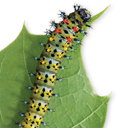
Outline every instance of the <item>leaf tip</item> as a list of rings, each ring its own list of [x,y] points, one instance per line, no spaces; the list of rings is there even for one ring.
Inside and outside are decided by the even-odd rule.
[[[23,27],[27,27],[25,25],[25,21],[24,20]]]
[[[108,5],[104,10],[105,11],[112,5]]]
[[[112,92],[108,95],[108,98],[110,99]]]
[[[107,8],[108,8],[112,5],[108,5]]]
[[[112,92],[105,97],[109,100],[110,100]]]
[[[23,25],[22,30],[24,30],[29,33],[28,29],[26,28],[25,21],[24,21]]]
[[[25,23],[25,20],[23,24],[23,29],[26,29],[27,30]]]
[[[25,21],[24,21],[22,29],[23,30],[29,34],[33,35],[28,31],[28,30],[25,24]]]

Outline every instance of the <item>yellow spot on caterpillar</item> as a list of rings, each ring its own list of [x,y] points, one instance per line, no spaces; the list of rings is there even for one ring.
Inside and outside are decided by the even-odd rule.
[[[42,122],[39,122],[39,126],[41,123]]]
[[[61,55],[59,55],[58,57],[60,60],[61,56]]]
[[[52,82],[56,81],[54,80],[56,79],[52,79]]]
[[[52,93],[49,93],[49,96],[52,96]]]
[[[36,122],[39,126],[41,123],[42,122],[36,121]]]
[[[64,51],[67,51],[67,47],[64,47]]]
[[[47,52],[50,52],[50,49],[47,49]]]
[[[36,105],[32,104],[32,108],[33,107]]]
[[[46,111],[47,109],[45,106],[44,110]]]
[[[44,60],[43,62],[42,60],[42,64],[45,64]]]
[[[28,122],[29,121],[32,119],[28,118]]]
[[[55,66],[55,69],[58,69],[58,66]]]
[[[38,78],[40,81],[41,77],[41,76],[39,76]]]
[[[36,93],[40,90],[36,89]]]
[[[51,41],[55,40],[51,37],[48,39]]]

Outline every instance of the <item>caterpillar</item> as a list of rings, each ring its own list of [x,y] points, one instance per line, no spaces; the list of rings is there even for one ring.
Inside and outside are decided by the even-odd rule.
[[[46,111],[54,112],[53,111],[53,110],[49,108],[50,99],[53,95],[53,97],[58,97],[58,94],[54,94],[53,92],[54,90],[54,86],[56,81],[62,81],[62,78],[57,78],[56,76],[59,69],[65,70],[65,66],[61,65],[62,58],[70,59],[70,56],[66,56],[68,55],[66,54],[68,50],[73,51],[75,46],[81,44],[81,42],[79,39],[79,34],[81,33],[85,35],[87,34],[83,29],[84,26],[90,27],[91,26],[86,23],[91,19],[91,15],[88,10],[77,5],[74,5],[74,12],[73,12],[68,15],[64,14],[66,13],[61,11],[59,15],[64,19],[59,23],[55,23],[55,21],[51,21],[51,26],[55,28],[55,30],[54,31],[48,30],[47,29],[46,34],[49,34],[50,36],[47,43],[46,44],[40,43],[40,45],[44,47],[44,49],[40,57],[41,58],[34,57],[38,62],[38,63],[36,70],[36,74],[32,73],[28,74],[31,76],[35,76],[36,78],[35,82],[33,87],[28,87],[28,89],[32,91],[32,94],[30,98],[30,101],[23,101],[25,102],[23,103],[28,105],[28,109],[25,113],[21,112],[20,113],[22,117],[24,117],[22,121],[20,122],[16,122],[16,123],[19,127],[20,128],[37,128],[41,125],[39,124],[47,125],[43,120]]]

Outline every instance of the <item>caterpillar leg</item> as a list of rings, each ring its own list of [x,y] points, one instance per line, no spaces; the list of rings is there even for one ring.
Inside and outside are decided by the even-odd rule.
[[[58,97],[58,95],[53,93],[52,96],[57,97]]]
[[[30,104],[30,102],[24,101],[24,104]]]
[[[47,36],[47,34],[52,34],[52,31],[50,30],[48,30],[45,32]]]
[[[74,41],[76,41],[77,44],[80,44],[82,42],[80,40],[75,38]]]
[[[51,21],[50,24],[51,22],[51,26],[57,28],[58,27],[57,23],[54,22],[56,21]]]
[[[65,12],[60,11],[60,15],[59,13],[60,17],[62,17],[64,20],[66,17],[66,16]]]
[[[86,24],[87,27],[92,28],[91,25]]]
[[[41,42],[40,45],[46,47],[46,45]]]
[[[35,76],[37,75],[33,73],[29,73],[30,76]]]
[[[33,90],[35,88],[31,87],[28,87],[29,90]]]
[[[48,125],[46,123],[42,121],[41,123],[45,126]]]
[[[20,112],[20,115],[23,117],[27,116],[25,114],[25,113]]]
[[[21,124],[17,122],[14,123],[16,124],[20,127],[24,127],[24,124]]]
[[[40,58],[36,57],[33,58],[36,60],[40,60]]]

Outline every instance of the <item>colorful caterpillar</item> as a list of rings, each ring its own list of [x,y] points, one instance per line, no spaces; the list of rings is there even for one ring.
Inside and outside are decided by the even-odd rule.
[[[61,59],[64,57],[68,59],[70,58],[66,55],[66,53],[70,48],[72,52],[73,51],[75,50],[72,48],[76,46],[73,44],[79,44],[81,43],[78,37],[80,33],[85,34],[87,34],[83,29],[84,26],[90,27],[87,23],[91,18],[91,16],[87,9],[74,5],[75,12],[74,10],[74,12],[67,15],[63,12],[62,11],[60,15],[63,19],[64,20],[59,23],[55,23],[53,20],[50,25],[56,29],[53,31],[50,30],[46,31],[46,34],[50,34],[50,37],[47,43],[47,44],[40,43],[43,47],[44,45],[44,49],[40,57],[40,58],[35,57],[38,61],[39,62],[36,69],[36,74],[30,73],[31,76],[35,76],[36,80],[34,84],[34,87],[28,87],[29,90],[32,90],[32,94],[29,102],[25,101],[23,102],[29,106],[27,112],[25,113],[20,112],[21,116],[25,117],[24,118],[20,123],[15,123],[18,124],[19,128],[38,128],[41,124],[46,125],[46,124],[43,120],[45,113],[47,110],[51,112],[53,111],[48,107],[50,102],[50,97],[55,96],[53,97],[58,97],[58,95],[53,93],[55,81],[62,81],[62,79],[60,78],[56,78],[57,73],[59,69],[64,69],[64,66],[61,66]]]

